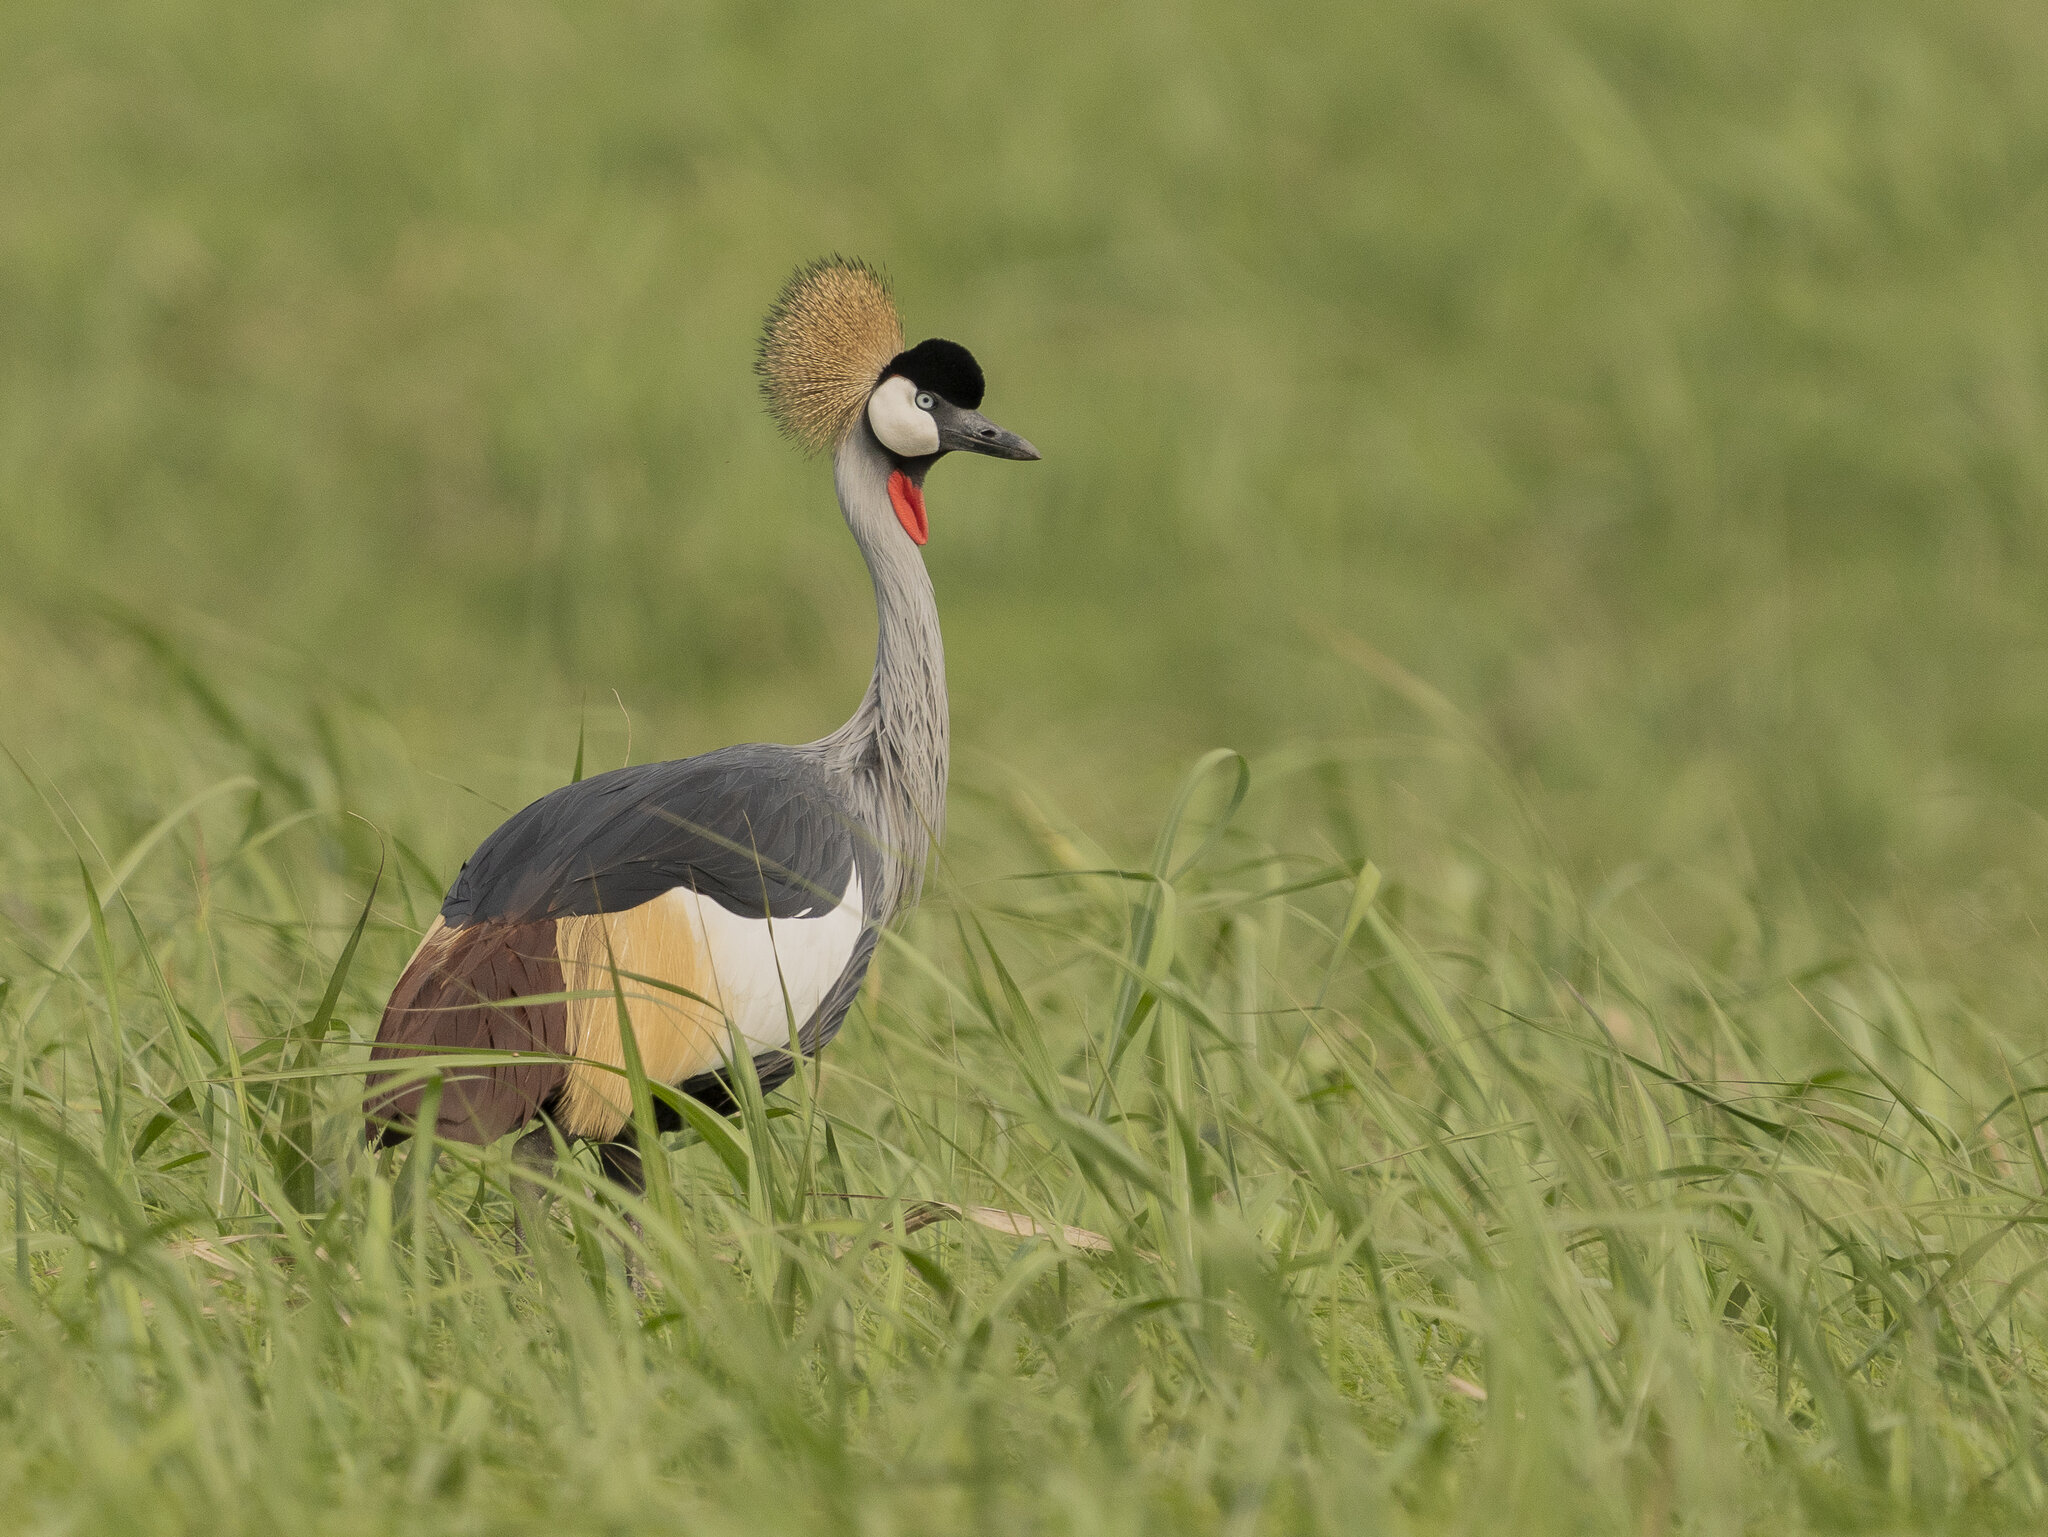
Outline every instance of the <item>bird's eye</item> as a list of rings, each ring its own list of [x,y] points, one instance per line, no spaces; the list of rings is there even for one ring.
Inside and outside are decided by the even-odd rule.
[[[918,408],[929,411],[933,408],[935,402],[932,394],[928,392],[918,392],[914,398],[914,403]]]

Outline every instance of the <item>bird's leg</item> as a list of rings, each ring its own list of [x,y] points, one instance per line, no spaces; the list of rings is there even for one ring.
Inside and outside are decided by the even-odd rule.
[[[530,1251],[525,1226],[529,1202],[538,1217],[546,1192],[526,1174],[549,1175],[555,1171],[556,1155],[553,1134],[548,1124],[544,1121],[516,1141],[512,1150],[512,1175],[510,1180],[514,1211],[514,1234],[519,1250],[523,1253]]]
[[[618,1138],[600,1145],[600,1160],[609,1180],[635,1197],[644,1195],[646,1187],[645,1174],[642,1159],[629,1129]]]
[[[608,1178],[615,1186],[636,1198],[644,1196],[646,1189],[645,1171],[641,1154],[636,1145],[632,1129],[628,1127],[615,1139],[601,1144],[598,1149],[601,1164]],[[627,1278],[636,1296],[644,1301],[648,1295],[635,1253],[628,1249],[624,1257]],[[627,1210],[625,1220],[636,1239],[645,1239],[642,1226],[637,1217]]]

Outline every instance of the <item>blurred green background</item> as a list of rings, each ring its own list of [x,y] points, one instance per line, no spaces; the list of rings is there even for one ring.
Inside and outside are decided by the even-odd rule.
[[[872,599],[820,465],[776,440],[748,373],[759,316],[796,262],[835,249],[887,267],[911,331],[967,341],[990,372],[989,413],[1041,445],[1042,466],[949,463],[933,477],[930,559],[946,620],[963,793],[1014,771],[1111,839],[1153,827],[1164,790],[1199,750],[1471,730],[1509,767],[1573,877],[1592,885],[1641,867],[1812,903],[1843,931],[1878,922],[1936,973],[1981,992],[2033,977],[2048,779],[2043,302],[2048,302],[2048,25],[2030,4],[1481,3],[704,7],[643,3],[11,4],[0,35],[0,739],[61,787],[95,781],[142,820],[162,809],[159,750],[208,714],[405,763],[342,799],[413,826],[448,869],[506,807],[566,778],[582,718],[595,760],[647,759],[746,738],[809,740],[844,718],[871,666]],[[1419,762],[1401,791],[1456,835],[1463,782]],[[0,801],[17,834],[42,812],[19,779]]]
[[[459,1531],[1347,1531],[1656,1531],[2035,1530],[2048,1503],[2042,1309],[2048,752],[2048,12],[2019,0],[1429,3],[724,7],[526,0],[8,0],[0,6],[0,974],[0,1212],[0,1505],[37,1531]],[[820,464],[775,437],[749,372],[759,318],[793,266],[836,250],[886,267],[912,334],[960,339],[988,368],[988,412],[1044,449],[1042,465],[947,462],[928,487],[956,728],[947,867],[880,966],[817,1085],[839,1151],[822,1160],[808,1120],[748,1118],[749,1175],[688,1146],[655,1317],[625,1288],[618,1244],[574,1218],[584,1278],[515,1256],[491,1167],[409,1152],[400,1184],[362,1153],[353,1063],[442,883],[502,814],[588,766],[822,734],[852,709],[872,664],[873,598]],[[1251,798],[1165,885],[1000,878],[1144,863],[1187,766],[1219,744],[1251,754]],[[1110,1233],[1110,1260],[953,1225],[885,1257],[838,1207],[917,1195]],[[1215,820],[1228,770],[1203,780],[1179,847]]]

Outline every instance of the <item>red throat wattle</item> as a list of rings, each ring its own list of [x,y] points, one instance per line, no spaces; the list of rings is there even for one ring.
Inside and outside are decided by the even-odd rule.
[[[893,471],[888,481],[888,493],[893,507],[903,528],[916,545],[923,546],[928,540],[928,520],[921,488],[902,470]]]

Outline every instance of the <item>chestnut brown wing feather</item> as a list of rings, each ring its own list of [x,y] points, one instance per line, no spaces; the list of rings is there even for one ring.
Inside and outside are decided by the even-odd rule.
[[[437,925],[396,984],[381,1023],[371,1062],[397,1065],[409,1059],[468,1050],[567,1053],[567,1010],[564,1002],[518,1002],[564,991],[554,920],[519,923],[486,921],[453,928]],[[567,1068],[556,1062],[497,1062],[441,1069],[444,1085],[434,1128],[442,1138],[484,1145],[527,1123],[562,1086]],[[371,1071],[365,1083],[366,1132],[373,1144],[387,1144],[410,1134],[426,1084],[417,1079],[392,1084],[392,1074]]]

